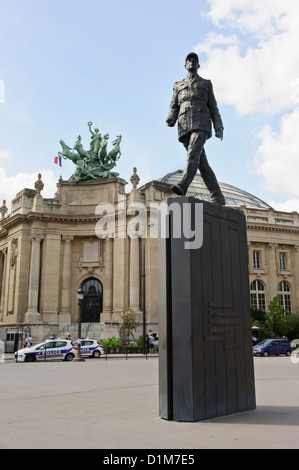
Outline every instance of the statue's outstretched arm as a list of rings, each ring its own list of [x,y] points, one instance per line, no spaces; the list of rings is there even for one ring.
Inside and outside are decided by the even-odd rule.
[[[93,132],[91,128],[92,122],[88,122],[88,124],[89,130],[92,135],[93,137],[95,133]]]

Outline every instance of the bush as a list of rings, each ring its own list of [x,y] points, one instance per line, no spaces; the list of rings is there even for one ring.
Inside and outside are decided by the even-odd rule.
[[[120,347],[122,343],[121,342],[120,338],[117,338],[114,336],[110,338],[105,338],[100,341],[100,342],[106,353],[106,350],[115,349]]]
[[[288,331],[287,335],[290,341],[293,339],[295,339],[299,338],[299,314],[295,313],[296,314],[287,315],[286,319],[286,323],[288,326]]]
[[[138,338],[137,342],[137,346],[143,350],[143,335],[142,335]]]
[[[119,338],[113,337],[111,338],[106,338],[101,340],[100,343],[103,348],[104,348],[104,352],[110,354],[122,354],[143,353],[143,346],[131,344],[122,344],[121,339]]]
[[[105,347],[104,350],[106,354],[107,351],[107,354],[132,354],[141,353],[143,352],[143,348],[140,348],[134,345],[121,345],[121,346],[113,348],[109,347]]]
[[[294,334],[296,319],[294,319],[293,315],[288,315],[284,307],[280,305],[279,300],[279,295],[276,295],[270,303],[269,303],[267,312],[263,312],[256,310],[251,310],[251,313],[253,322],[253,326],[256,326],[260,328],[260,340],[271,338],[279,338],[285,336],[291,337],[295,338]]]
[[[123,344],[120,338],[113,337],[111,338],[106,338],[99,341],[99,342],[104,349],[105,354],[134,354],[139,353],[143,354],[143,336],[140,336],[138,339],[136,344]],[[157,351],[158,353],[158,348]]]

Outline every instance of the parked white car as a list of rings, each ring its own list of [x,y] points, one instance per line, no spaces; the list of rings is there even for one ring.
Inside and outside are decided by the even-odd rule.
[[[83,339],[81,339],[81,353],[82,357],[91,357],[98,358],[102,355],[104,354],[104,350],[102,346],[95,340],[87,338]],[[75,346],[76,350],[77,348],[78,341],[71,343]]]
[[[50,339],[52,340],[47,340],[34,346],[21,349],[16,351],[14,355],[16,362],[33,362],[37,361],[61,359],[61,360],[70,361],[75,357],[76,353],[76,349],[73,345],[70,340],[54,339],[56,340]]]

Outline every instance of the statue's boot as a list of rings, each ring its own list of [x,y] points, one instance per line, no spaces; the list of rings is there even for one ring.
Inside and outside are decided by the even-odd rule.
[[[226,204],[225,199],[220,188],[214,172],[211,169],[211,172],[207,175],[202,172],[201,175],[206,186],[210,193],[211,200],[213,204],[220,206],[224,206]]]
[[[199,169],[203,180],[206,186],[210,193],[212,203],[223,207],[226,203],[215,174],[209,164],[207,158],[204,147],[203,148],[200,159]]]
[[[186,193],[185,189],[179,184],[172,186],[172,190],[175,194],[179,195],[184,196]]]

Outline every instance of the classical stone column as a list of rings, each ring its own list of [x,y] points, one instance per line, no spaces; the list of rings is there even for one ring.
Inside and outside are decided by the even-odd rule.
[[[43,243],[43,256],[42,279],[41,291],[42,295],[40,304],[42,309],[43,321],[48,324],[56,325],[59,319],[58,316],[60,306],[61,282],[61,235],[53,233],[47,233]]]
[[[2,278],[1,297],[1,305],[4,306],[3,297],[4,299],[5,291],[6,274],[7,256],[8,249],[6,246],[1,252],[3,256],[3,269]]]
[[[278,285],[277,266],[277,262],[276,249],[278,248],[278,244],[273,243],[269,243],[268,248],[268,270],[266,291],[267,293],[266,302],[267,306],[271,300],[277,295],[278,291]]]
[[[16,275],[17,253],[18,255],[18,240],[14,238],[11,242],[10,251],[9,257],[10,257],[9,263],[10,265],[9,273],[8,290],[8,314],[13,314],[14,312],[15,291]]]
[[[293,269],[294,277],[295,281],[293,285],[298,287],[299,283],[299,245],[295,245],[293,248]],[[299,289],[292,289],[291,295],[292,297],[292,310],[295,311],[295,310],[299,309]]]
[[[113,313],[116,320],[119,318],[117,316],[123,312],[124,307],[128,305],[129,301],[127,297],[127,285],[128,281],[127,274],[129,270],[126,256],[127,244],[128,240],[124,238],[115,237],[113,243]]]
[[[40,244],[43,237],[41,234],[33,234],[30,239],[31,241],[31,250],[30,273],[29,278],[28,301],[28,307],[27,311],[25,315],[25,323],[34,323],[41,320],[41,316],[38,310],[38,297],[39,293],[40,271]]]
[[[1,299],[1,303],[3,315],[3,317],[5,312],[7,315],[7,306],[8,300],[7,296],[8,288],[8,278],[9,280],[8,272],[9,266],[7,266],[8,262],[8,247],[7,247],[2,250],[2,251],[4,259],[3,262],[3,273],[2,286]]]
[[[60,316],[61,316],[60,320],[64,322],[70,322],[71,318],[71,257],[72,251],[71,244],[74,239],[74,236],[63,236],[62,241],[64,242],[63,247],[63,255],[62,278],[61,303],[61,309]]]
[[[139,255],[139,238],[138,234],[132,234],[130,241],[130,270],[129,281],[130,303],[130,307],[136,311],[140,311],[140,278]]]
[[[105,237],[105,257],[104,261],[105,269],[105,279],[103,297],[103,313],[112,313],[113,305],[113,237]]]
[[[4,296],[5,276],[5,267],[6,253],[6,249],[0,252],[0,323],[3,322],[3,314],[4,310],[3,306]]]

